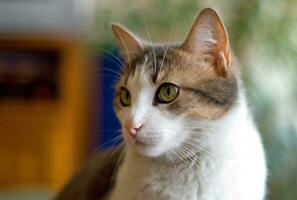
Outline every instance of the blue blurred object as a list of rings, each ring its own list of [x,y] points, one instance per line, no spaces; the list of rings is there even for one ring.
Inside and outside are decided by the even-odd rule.
[[[117,51],[115,50],[111,50],[107,51],[104,51],[100,56],[97,66],[99,70],[100,76],[98,76],[97,83],[100,87],[99,92],[97,99],[99,102],[98,107],[97,105],[96,117],[101,123],[96,122],[95,129],[96,139],[97,141],[95,145],[100,148],[108,148],[114,145],[117,145],[120,141],[117,136],[120,134],[120,129],[121,127],[116,117],[115,112],[113,108],[114,88],[114,84],[118,77],[117,72],[119,72],[121,66]]]

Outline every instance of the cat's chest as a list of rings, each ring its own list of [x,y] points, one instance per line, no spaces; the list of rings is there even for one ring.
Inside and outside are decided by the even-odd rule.
[[[198,180],[197,175],[194,170],[190,170],[186,173],[177,168],[171,168],[160,166],[139,166],[135,167],[127,165],[122,167],[119,171],[117,178],[117,182],[115,187],[112,192],[110,198],[107,200],[116,200],[120,199],[135,200],[149,200],[153,199],[164,200],[196,200],[198,191]]]

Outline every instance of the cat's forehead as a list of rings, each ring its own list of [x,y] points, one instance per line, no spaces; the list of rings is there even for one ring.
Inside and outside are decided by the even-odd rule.
[[[154,85],[158,85],[163,82],[167,82],[182,83],[187,84],[187,82],[197,81],[198,79],[202,79],[209,78],[216,75],[215,74],[211,67],[207,63],[202,60],[187,53],[182,51],[174,46],[169,46],[165,45],[161,46],[148,47],[143,53],[138,55],[131,63],[127,63],[125,67],[125,72],[123,76],[126,84],[130,79],[133,79],[138,76],[142,78],[148,79],[150,83]]]
[[[153,84],[156,84],[157,80],[161,78],[162,74],[163,76],[169,73],[174,67],[176,67],[178,59],[179,56],[177,52],[173,47],[165,46],[155,46],[153,47],[148,47],[134,59],[131,63],[127,63],[126,66],[126,78],[133,77],[135,74],[140,75],[147,75],[147,76]]]

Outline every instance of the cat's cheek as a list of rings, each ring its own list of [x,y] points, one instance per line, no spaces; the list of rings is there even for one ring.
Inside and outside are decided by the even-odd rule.
[[[127,112],[128,112],[126,108],[121,108],[120,110],[116,110],[116,115],[118,119],[121,124],[122,125],[123,125],[127,117]]]
[[[127,111],[125,111],[122,109],[120,110],[116,110],[116,114],[117,118],[119,121],[120,122],[122,131],[121,132],[123,138],[126,142],[128,139],[128,134],[125,134],[122,127],[123,127],[124,122],[126,121]]]

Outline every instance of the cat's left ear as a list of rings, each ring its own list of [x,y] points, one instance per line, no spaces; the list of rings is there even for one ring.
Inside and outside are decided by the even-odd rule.
[[[220,18],[216,12],[210,8],[205,8],[199,15],[196,19],[193,25],[184,42],[181,47],[184,50],[199,56],[203,56],[214,65],[216,71],[219,76],[226,77],[226,68],[230,62],[230,57],[228,36],[223,24]]]
[[[127,29],[122,26],[118,24],[112,24],[111,26],[114,34],[117,40],[117,42],[119,46],[120,52],[123,57],[123,58],[127,63],[131,63],[133,59],[143,51],[143,45],[140,39]]]

